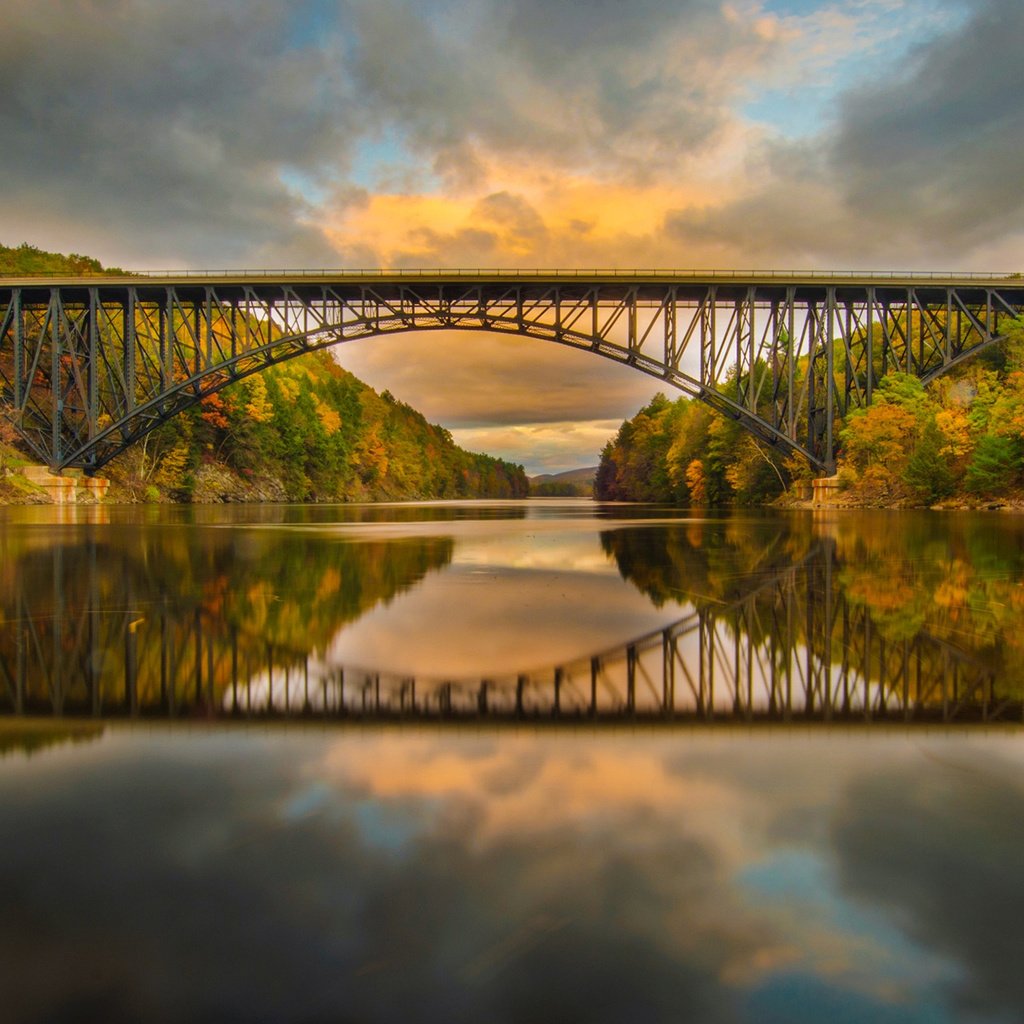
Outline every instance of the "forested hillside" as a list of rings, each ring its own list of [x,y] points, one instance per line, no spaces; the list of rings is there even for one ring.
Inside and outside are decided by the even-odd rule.
[[[48,252],[24,243],[16,247],[0,246],[0,272],[1,276],[56,274],[97,274],[120,275],[124,273],[118,268],[104,268],[99,260],[78,254],[67,255]]]
[[[837,421],[840,501],[851,505],[890,506],[930,505],[939,502],[984,504],[1020,501],[1024,493],[1024,318],[1002,325],[1008,340],[925,386],[912,376],[893,372],[881,378],[871,407],[852,411],[845,421]],[[786,457],[699,402],[681,398],[671,402],[661,393],[622,426],[603,451],[594,491],[599,499],[669,502],[685,506],[750,505],[775,500],[793,481],[810,477],[809,466],[797,456]]]
[[[106,468],[121,498],[192,500],[261,499],[314,501],[478,497],[525,497],[530,489],[522,466],[459,449],[446,429],[428,423],[420,413],[386,393],[380,394],[340,367],[327,351],[319,351],[268,369],[215,393],[149,435]],[[113,273],[86,256],[61,256],[25,245],[15,248],[0,247],[0,274]]]

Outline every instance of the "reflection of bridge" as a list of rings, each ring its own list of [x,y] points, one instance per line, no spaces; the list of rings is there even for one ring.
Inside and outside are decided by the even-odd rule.
[[[327,664],[308,652],[275,645],[209,615],[198,603],[190,607],[165,601],[133,606],[130,594],[120,610],[107,610],[95,585],[85,609],[64,605],[60,547],[53,548],[54,585],[45,615],[38,612],[39,595],[24,588],[6,608],[0,626],[0,711],[22,715],[282,717],[379,722],[451,721],[663,723],[673,721],[1020,721],[1024,710],[1019,695],[1007,700],[989,667],[975,657],[923,632],[908,640],[888,640],[863,606],[848,600],[833,578],[831,548],[826,545],[801,565],[782,570],[734,602],[701,606],[668,627],[602,652],[541,669],[477,679],[413,678]]]
[[[1024,311],[1024,281],[1003,277],[978,276],[539,271],[373,272],[185,275],[0,280],[0,399],[31,451],[54,469],[77,465],[95,471],[137,439],[204,397],[269,365],[339,342],[409,330],[466,329],[512,333],[559,343],[627,364],[681,389],[744,425],[767,442],[802,454],[820,471],[834,465],[833,422],[850,408],[870,403],[879,377],[897,369],[929,379],[1001,339],[1002,323]]]

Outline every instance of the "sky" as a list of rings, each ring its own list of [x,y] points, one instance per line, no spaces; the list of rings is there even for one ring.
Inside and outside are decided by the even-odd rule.
[[[1024,5],[1018,0],[212,0],[3,0],[0,20],[0,243],[87,254],[130,269],[220,269],[416,267],[1024,270],[1024,191],[1021,186]],[[603,444],[658,388],[638,372],[541,341],[459,333],[370,339],[334,350],[345,367],[451,429],[459,443],[521,462],[533,473],[595,464]]]

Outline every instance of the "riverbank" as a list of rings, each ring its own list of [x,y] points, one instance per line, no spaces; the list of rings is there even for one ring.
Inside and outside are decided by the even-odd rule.
[[[855,511],[859,510],[898,511],[920,510],[941,511],[989,511],[1024,512],[1024,494],[1018,493],[997,498],[975,498],[964,496],[949,498],[929,505],[907,499],[900,499],[887,503],[856,496],[839,494],[823,500],[806,499],[782,495],[768,506],[779,509],[812,510],[830,509]]]
[[[892,487],[868,487],[847,475],[842,475],[799,482],[768,504],[772,508],[789,509],[906,510],[963,511],[1024,511],[1024,488],[1012,488],[999,495],[977,495],[962,491],[932,502],[926,502],[905,487],[897,485]]]
[[[16,449],[0,444],[0,505],[95,504],[99,501],[111,504],[240,504],[302,502],[319,504],[424,500],[457,497],[504,497],[509,495],[484,493],[458,495],[425,493],[416,488],[404,487],[387,477],[375,484],[368,484],[358,479],[351,479],[334,491],[315,490],[299,496],[291,492],[286,482],[272,473],[240,472],[223,462],[209,458],[202,460],[189,477],[187,487],[167,487],[151,478],[145,479],[126,471],[117,460],[104,468],[104,478],[109,484],[98,497],[94,488],[87,485],[80,471],[69,471],[68,477],[59,478],[49,473],[46,467],[30,463]],[[64,479],[66,486],[58,485]]]

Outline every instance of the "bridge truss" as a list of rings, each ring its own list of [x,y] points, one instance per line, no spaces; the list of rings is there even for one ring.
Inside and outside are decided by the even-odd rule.
[[[78,466],[90,474],[181,411],[238,380],[309,351],[357,339],[405,331],[468,330],[515,334],[569,346],[634,368],[679,389],[735,420],[767,444],[804,456],[820,473],[834,470],[837,422],[852,409],[870,404],[879,380],[897,370],[928,380],[1001,340],[1006,322],[1024,313],[1024,281],[1015,278],[857,275],[706,274],[591,272],[407,272],[385,272],[0,280],[0,410],[35,456],[55,470]]]

